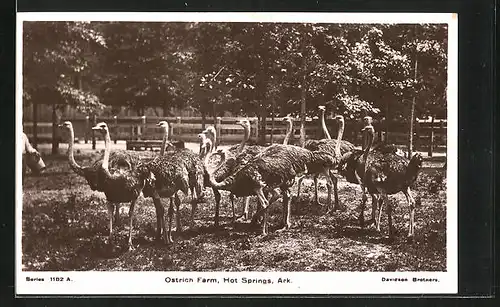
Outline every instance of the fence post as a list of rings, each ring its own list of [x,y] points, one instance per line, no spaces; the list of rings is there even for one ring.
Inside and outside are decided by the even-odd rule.
[[[114,143],[117,144],[118,134],[118,127],[117,116],[113,116],[114,122]]]
[[[180,139],[180,135],[181,137],[183,130],[182,132],[181,123],[181,117],[179,116],[177,117],[176,118],[178,127],[176,133],[177,131],[177,135],[179,135],[179,138],[176,139]]]
[[[419,151],[420,145],[420,134],[421,136],[420,129],[420,122],[418,118],[417,118],[415,122],[415,134],[414,147],[414,151]]]
[[[216,117],[216,131],[217,137],[215,147],[216,150],[217,148],[220,144],[222,136],[221,133],[221,124],[222,118],[220,117]]]
[[[255,132],[255,140],[258,140],[259,136],[259,119],[257,118],[255,118],[252,124],[253,128]]]
[[[141,126],[139,126],[138,133],[138,139],[141,140],[143,139],[143,134],[146,129],[146,116],[144,115],[142,116],[141,117]]]
[[[434,117],[431,117],[430,137],[429,141],[429,145],[428,156],[431,157],[432,157],[433,153],[434,137]]]
[[[90,129],[90,120],[89,116],[86,116],[85,119],[85,129],[84,136],[85,144],[89,143],[88,142],[88,133]]]
[[[92,129],[92,150],[95,150],[96,148],[96,139],[95,130]],[[93,127],[96,126],[97,122],[97,118],[95,114],[92,114],[92,123]]]

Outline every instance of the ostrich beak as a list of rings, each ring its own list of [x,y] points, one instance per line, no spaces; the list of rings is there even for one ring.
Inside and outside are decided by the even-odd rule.
[[[90,129],[94,130],[100,130],[102,129],[98,126],[95,126]]]

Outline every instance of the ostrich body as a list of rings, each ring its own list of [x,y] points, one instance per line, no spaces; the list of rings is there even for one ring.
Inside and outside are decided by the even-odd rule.
[[[201,189],[203,182],[204,167],[198,155],[187,149],[178,149],[165,152],[146,164],[145,166],[152,175],[149,180],[143,191],[144,197],[152,197],[155,205],[157,216],[157,237],[161,237],[161,232],[163,231],[165,241],[169,243],[173,243],[171,232],[172,226],[173,208],[174,202],[176,207],[176,216],[177,232],[181,232],[180,217],[179,213],[180,201],[178,191],[182,191],[186,197],[191,190],[191,203],[192,207],[191,216],[191,227],[194,227],[194,217],[198,200],[203,197]],[[164,208],[161,202],[161,198],[170,198],[170,204],[168,212],[169,222],[169,227],[167,232],[164,217]],[[158,125],[163,128],[166,135],[168,127],[164,122],[160,122]],[[169,143],[164,136],[163,148]]]
[[[237,124],[242,126],[244,130],[244,136],[240,144],[231,147],[225,151],[220,151],[206,157],[209,158],[209,163],[205,164],[206,171],[205,176],[205,184],[211,186],[208,176],[208,172],[212,172],[216,180],[220,181],[232,174],[242,165],[243,165],[259,153],[266,147],[257,145],[244,146],[250,137],[250,122],[245,119],[237,121]],[[215,226],[219,227],[219,218],[221,195],[218,189],[212,186],[216,204],[215,209]],[[211,145],[210,148],[213,148],[212,138],[215,141],[215,134],[212,132],[207,132],[205,142],[208,140]],[[248,219],[249,198],[245,196],[245,207],[243,215]],[[233,217],[233,222],[236,218],[234,200],[234,196],[231,192],[230,197],[232,205]],[[218,155],[221,159],[214,160]]]
[[[109,225],[109,242],[111,243],[113,236],[113,213],[115,204],[119,203],[130,202],[129,217],[129,235],[128,242],[129,250],[133,249],[132,240],[132,235],[134,212],[134,208],[136,201],[143,189],[147,179],[150,175],[149,170],[142,165],[138,165],[137,168],[113,174],[109,171],[110,145],[111,141],[108,127],[105,122],[101,122],[91,129],[101,131],[104,137],[105,145],[104,157],[98,171],[98,176],[100,183],[100,187],[104,192],[108,201]]]
[[[39,153],[30,143],[27,136],[23,131],[22,136],[23,140],[22,161],[22,176],[23,181],[27,170],[29,167],[34,173],[38,173],[42,172],[46,167],[44,162]]]
[[[392,221],[392,205],[388,200],[388,196],[399,192],[403,192],[407,200],[409,211],[409,226],[408,237],[413,237],[414,233],[414,212],[415,201],[411,192],[410,187],[415,181],[422,166],[423,158],[419,153],[415,154],[410,160],[395,153],[391,152],[388,153],[377,150],[369,150],[374,138],[374,130],[372,126],[368,126],[363,129],[366,136],[365,148],[361,154],[358,152],[351,155],[346,162],[347,164],[344,169],[351,174],[348,180],[352,178],[352,173],[361,186],[363,195],[361,208],[361,212],[359,217],[360,225],[363,226],[364,219],[363,215],[365,203],[367,199],[366,194],[365,187],[372,196],[372,200],[374,200],[373,194],[379,196],[379,214],[376,223],[377,230],[380,231],[380,220],[382,212],[383,203],[385,202],[387,206],[388,221],[389,227],[389,236],[391,237],[393,232]],[[372,218],[374,218],[374,209],[376,208],[377,198],[372,204]]]
[[[346,153],[351,151],[355,148],[353,144],[347,141],[341,139],[345,127],[345,123],[343,117],[339,115],[335,118],[340,121],[341,121],[336,140],[332,139],[326,126],[325,117],[325,113],[326,109],[325,106],[317,106],[321,113],[320,119],[322,128],[326,138],[318,140],[307,140],[304,144],[304,148],[308,149],[312,151],[317,151],[317,150],[329,152],[333,154],[338,157]],[[314,180],[315,202],[317,204],[319,204],[318,197],[318,187],[317,183],[319,174],[315,174],[313,178]],[[335,201],[337,205],[338,203],[337,178],[335,178],[332,183],[334,187]],[[304,176],[298,180],[297,198],[300,194],[301,187]],[[339,141],[340,143],[340,155],[336,153],[336,146]],[[331,187],[327,185],[330,194]],[[332,197],[329,195],[330,199]]]
[[[209,172],[209,178],[211,185],[219,189],[227,190],[231,192],[236,196],[240,197],[257,195],[261,208],[254,218],[263,212],[262,234],[267,235],[267,209],[270,203],[265,195],[265,191],[273,191],[278,188],[281,190],[283,198],[283,216],[284,228],[290,228],[290,194],[289,189],[293,184],[297,176],[307,173],[308,169],[313,169],[319,167],[330,169],[334,167],[336,163],[335,159],[329,154],[324,152],[312,152],[306,149],[295,146],[276,144],[268,147],[249,161],[238,170],[219,183],[215,178],[213,173]],[[207,155],[205,162],[209,159]]]
[[[345,125],[343,116],[338,115],[334,118],[339,124],[339,128],[337,138],[334,143],[333,140],[325,139],[319,140],[313,143],[306,144],[305,148],[313,151],[317,151],[326,152],[333,156],[336,161],[336,165],[338,164],[341,158],[341,149],[342,145],[341,140],[343,133]],[[330,211],[331,199],[331,191],[333,186],[335,201],[335,205],[333,210],[337,209],[339,204],[338,195],[338,189],[337,185],[338,181],[336,177],[331,175],[329,172],[325,172],[320,168],[316,170],[310,170],[308,174],[312,174],[314,179],[315,195],[315,203],[319,205],[318,193],[318,189],[317,184],[319,175],[323,173],[327,177],[328,200],[328,211]],[[300,193],[300,189],[302,181],[304,176],[298,180],[297,198]]]

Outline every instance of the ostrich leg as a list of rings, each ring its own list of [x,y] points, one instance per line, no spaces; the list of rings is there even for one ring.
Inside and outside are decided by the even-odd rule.
[[[120,206],[119,204],[115,204],[115,206],[114,211],[115,209],[114,216],[114,222],[116,226],[119,226],[120,224]]]
[[[387,200],[387,208],[388,222],[389,234],[389,238],[392,238],[394,233],[394,231],[392,223],[392,203]],[[389,196],[385,195],[383,196],[386,198]]]
[[[298,184],[297,193],[296,197],[298,198],[300,194],[301,187],[303,179],[304,179],[305,175],[301,176],[298,180]]]
[[[409,229],[408,236],[409,238],[413,237],[414,233],[414,223],[415,205],[415,201],[412,196],[410,188],[408,187],[404,193],[407,200],[410,212],[409,213]]]
[[[260,187],[255,190],[255,192],[261,205],[261,210],[263,213],[262,232],[262,236],[266,236],[268,232],[267,222],[268,218],[268,209],[269,203],[265,196],[262,188]]]
[[[176,232],[178,236],[181,233],[182,229],[180,218],[180,199],[178,194],[176,191],[174,201],[175,199],[175,204],[176,210],[175,208],[176,214]]]
[[[281,190],[283,198],[283,228],[279,230],[285,230],[290,228],[291,226],[290,217],[291,213],[290,192],[288,188],[281,188]]]
[[[234,224],[236,220],[235,206],[234,201],[235,203],[235,197],[231,192],[230,197],[230,199],[232,207],[232,223]]]
[[[249,216],[249,209],[250,201],[250,197],[245,197],[245,204],[244,209],[243,216],[245,220],[248,220]]]
[[[319,201],[318,194],[318,180],[319,174],[315,174],[313,177],[314,182],[315,196],[315,202],[317,205],[321,205]]]
[[[218,226],[219,228],[219,213],[220,207],[221,195],[219,191],[217,189],[213,188],[213,190],[215,201],[215,216],[214,221],[216,229]]]
[[[172,195],[170,198],[170,202],[168,212],[168,225],[169,223],[168,232],[165,234],[164,232],[164,236],[166,236],[165,241],[168,243],[173,243],[172,234],[172,222],[174,210],[173,205],[174,207],[174,198]]]
[[[154,198],[153,196],[153,202],[155,207],[157,222],[156,238],[157,240],[161,240],[162,236],[162,231],[163,229],[164,231],[164,225],[165,221],[164,220],[164,208],[161,202],[161,198],[159,196],[155,196]],[[164,234],[166,233],[163,231],[163,235]]]
[[[108,244],[111,244],[113,239],[113,214],[115,206],[113,203],[109,202],[108,201],[107,205],[109,220],[109,229]]]
[[[134,209],[137,198],[131,201],[129,212],[129,230],[128,247],[129,251],[134,249],[132,242],[133,221],[134,217]]]

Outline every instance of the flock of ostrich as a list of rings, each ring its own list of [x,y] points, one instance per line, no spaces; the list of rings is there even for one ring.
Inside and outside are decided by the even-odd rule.
[[[163,131],[163,143],[159,154],[125,150],[111,150],[111,140],[109,128],[103,121],[91,128],[103,134],[105,146],[103,158],[88,166],[81,166],[74,160],[74,132],[72,123],[67,121],[58,126],[68,132],[68,159],[70,167],[76,174],[83,176],[92,190],[103,192],[106,196],[109,219],[109,232],[108,243],[113,242],[113,224],[119,220],[119,204],[129,203],[129,220],[128,249],[132,250],[134,207],[139,196],[152,199],[156,210],[156,239],[172,244],[172,218],[176,214],[176,232],[182,231],[179,212],[181,203],[180,192],[184,195],[183,199],[189,199],[191,206],[190,227],[195,227],[195,217],[198,204],[206,202],[205,188],[212,188],[215,201],[214,227],[219,227],[219,212],[221,200],[221,190],[230,192],[230,200],[232,205],[233,221],[238,218],[235,211],[235,197],[246,198],[242,218],[249,220],[249,196],[257,196],[258,208],[251,218],[251,224],[260,224],[262,236],[268,234],[268,207],[281,198],[283,206],[283,227],[277,231],[285,230],[291,227],[291,187],[298,181],[297,197],[300,193],[302,180],[307,176],[312,176],[314,183],[314,203],[321,206],[318,196],[318,180],[321,174],[326,178],[327,193],[327,213],[332,214],[340,208],[337,185],[339,176],[361,187],[362,196],[358,220],[361,227],[372,224],[380,231],[380,223],[384,204],[387,212],[389,237],[393,236],[392,205],[387,196],[401,192],[406,196],[409,213],[408,238],[413,237],[415,203],[410,187],[416,180],[423,163],[423,157],[418,153],[409,158],[405,157],[396,146],[374,141],[375,132],[371,117],[364,117],[363,142],[361,150],[342,138],[345,125],[343,115],[334,116],[335,121],[339,126],[336,140],[331,138],[325,123],[325,106],[319,106],[320,118],[325,138],[317,140],[307,140],[302,147],[288,144],[293,128],[293,120],[289,117],[284,118],[288,125],[286,136],[282,144],[263,146],[249,142],[250,126],[248,119],[241,119],[236,123],[243,127],[244,134],[242,142],[227,149],[217,149],[216,129],[211,125],[199,134],[200,145],[198,154],[184,147],[184,143],[169,141],[169,124],[164,120],[157,124]],[[27,167],[35,171],[42,171],[45,167],[39,153],[30,145],[27,137],[23,133],[23,176]],[[371,219],[365,223],[364,216],[368,193],[372,200]],[[161,200],[169,198],[170,203],[167,211],[168,223],[165,222],[165,208]],[[332,189],[335,198],[332,202]]]

